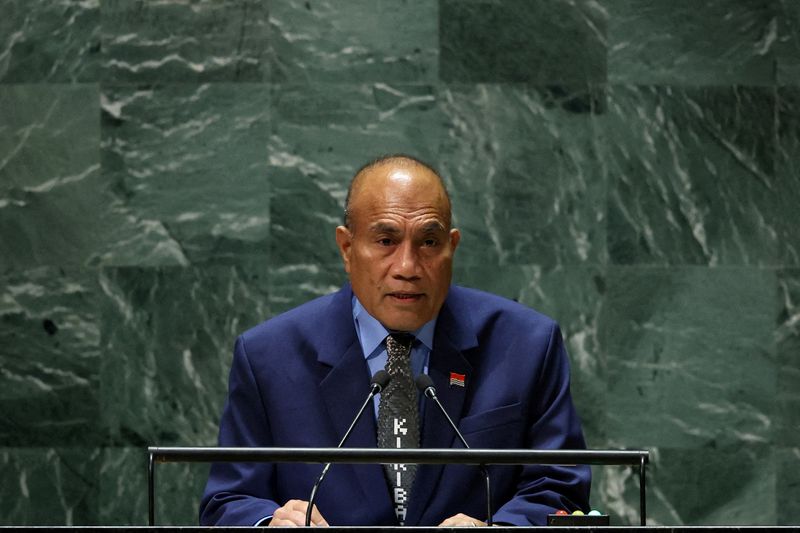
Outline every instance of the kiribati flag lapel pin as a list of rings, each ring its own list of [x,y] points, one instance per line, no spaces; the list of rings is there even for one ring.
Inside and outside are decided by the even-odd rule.
[[[454,386],[465,387],[465,378],[466,378],[465,374],[459,374],[451,371],[450,376],[449,384],[451,387]]]

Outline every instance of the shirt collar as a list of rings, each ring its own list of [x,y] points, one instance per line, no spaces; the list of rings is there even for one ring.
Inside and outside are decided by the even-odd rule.
[[[353,318],[358,336],[365,358],[369,358],[383,342],[390,332],[376,319],[367,312],[355,295],[353,295],[352,302]],[[437,317],[434,317],[432,320],[426,323],[418,329],[410,333],[426,347],[428,351],[432,351],[433,345],[433,341]]]

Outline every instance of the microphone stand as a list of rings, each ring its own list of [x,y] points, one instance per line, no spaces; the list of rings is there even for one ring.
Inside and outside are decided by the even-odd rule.
[[[449,423],[465,448],[470,449],[470,447],[462,435],[437,397],[435,388],[431,379],[427,374],[420,374],[416,380],[416,384],[426,397],[434,401]],[[490,479],[488,470],[484,464],[478,464],[479,468],[484,476],[485,480],[486,503],[487,509],[487,525],[492,527],[492,515],[493,517],[491,498]]]
[[[359,410],[337,447],[341,448],[347,439],[366,408],[376,394],[380,393],[390,381],[390,375],[385,371],[380,369],[373,377],[371,381],[371,388],[369,393]],[[312,488],[306,513],[305,522],[306,527],[310,526],[312,512],[318,489],[330,468],[332,463],[326,463],[320,475]]]

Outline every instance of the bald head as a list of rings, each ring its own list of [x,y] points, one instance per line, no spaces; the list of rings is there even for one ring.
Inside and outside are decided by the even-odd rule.
[[[393,181],[397,186],[397,180],[405,176],[412,180],[431,186],[428,190],[432,198],[439,199],[446,213],[447,229],[451,227],[451,206],[450,199],[441,175],[431,166],[416,158],[403,154],[395,154],[378,157],[366,164],[359,169],[351,180],[345,201],[344,226],[353,229],[353,216],[358,207],[358,197],[365,189],[371,192],[373,187],[384,187],[391,191]]]

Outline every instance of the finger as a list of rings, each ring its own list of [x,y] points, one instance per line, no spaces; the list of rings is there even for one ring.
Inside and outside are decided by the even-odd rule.
[[[314,526],[328,526],[327,522],[319,511],[315,504],[312,509],[310,524]],[[293,509],[302,513],[303,520],[301,525],[305,525],[305,520],[309,503],[301,500],[292,500]]]
[[[268,527],[300,527],[293,522],[288,520],[284,520],[274,517],[273,518],[268,525]]]
[[[305,526],[305,514],[297,511],[284,510],[280,512],[277,510],[270,523],[269,526]]]
[[[487,525],[482,521],[461,513],[460,513],[444,520],[440,525],[444,527],[481,527]]]
[[[454,527],[458,525],[458,515],[453,516],[449,517],[448,518],[441,522],[440,526],[447,527]]]
[[[328,527],[329,525],[319,511],[316,505],[314,505],[312,510],[311,519],[311,523],[316,526],[321,526]],[[306,506],[307,509],[307,503]]]
[[[272,526],[305,526],[305,510],[308,506],[305,502],[298,500],[290,500],[283,506],[279,508],[274,512],[272,520],[269,525]]]
[[[275,511],[273,521],[269,524],[281,525],[285,524],[290,525],[305,526],[306,520],[306,514],[308,507],[308,502],[301,500],[290,500],[282,507]],[[312,510],[311,519],[311,525],[316,526],[328,527],[329,525],[315,505]]]

